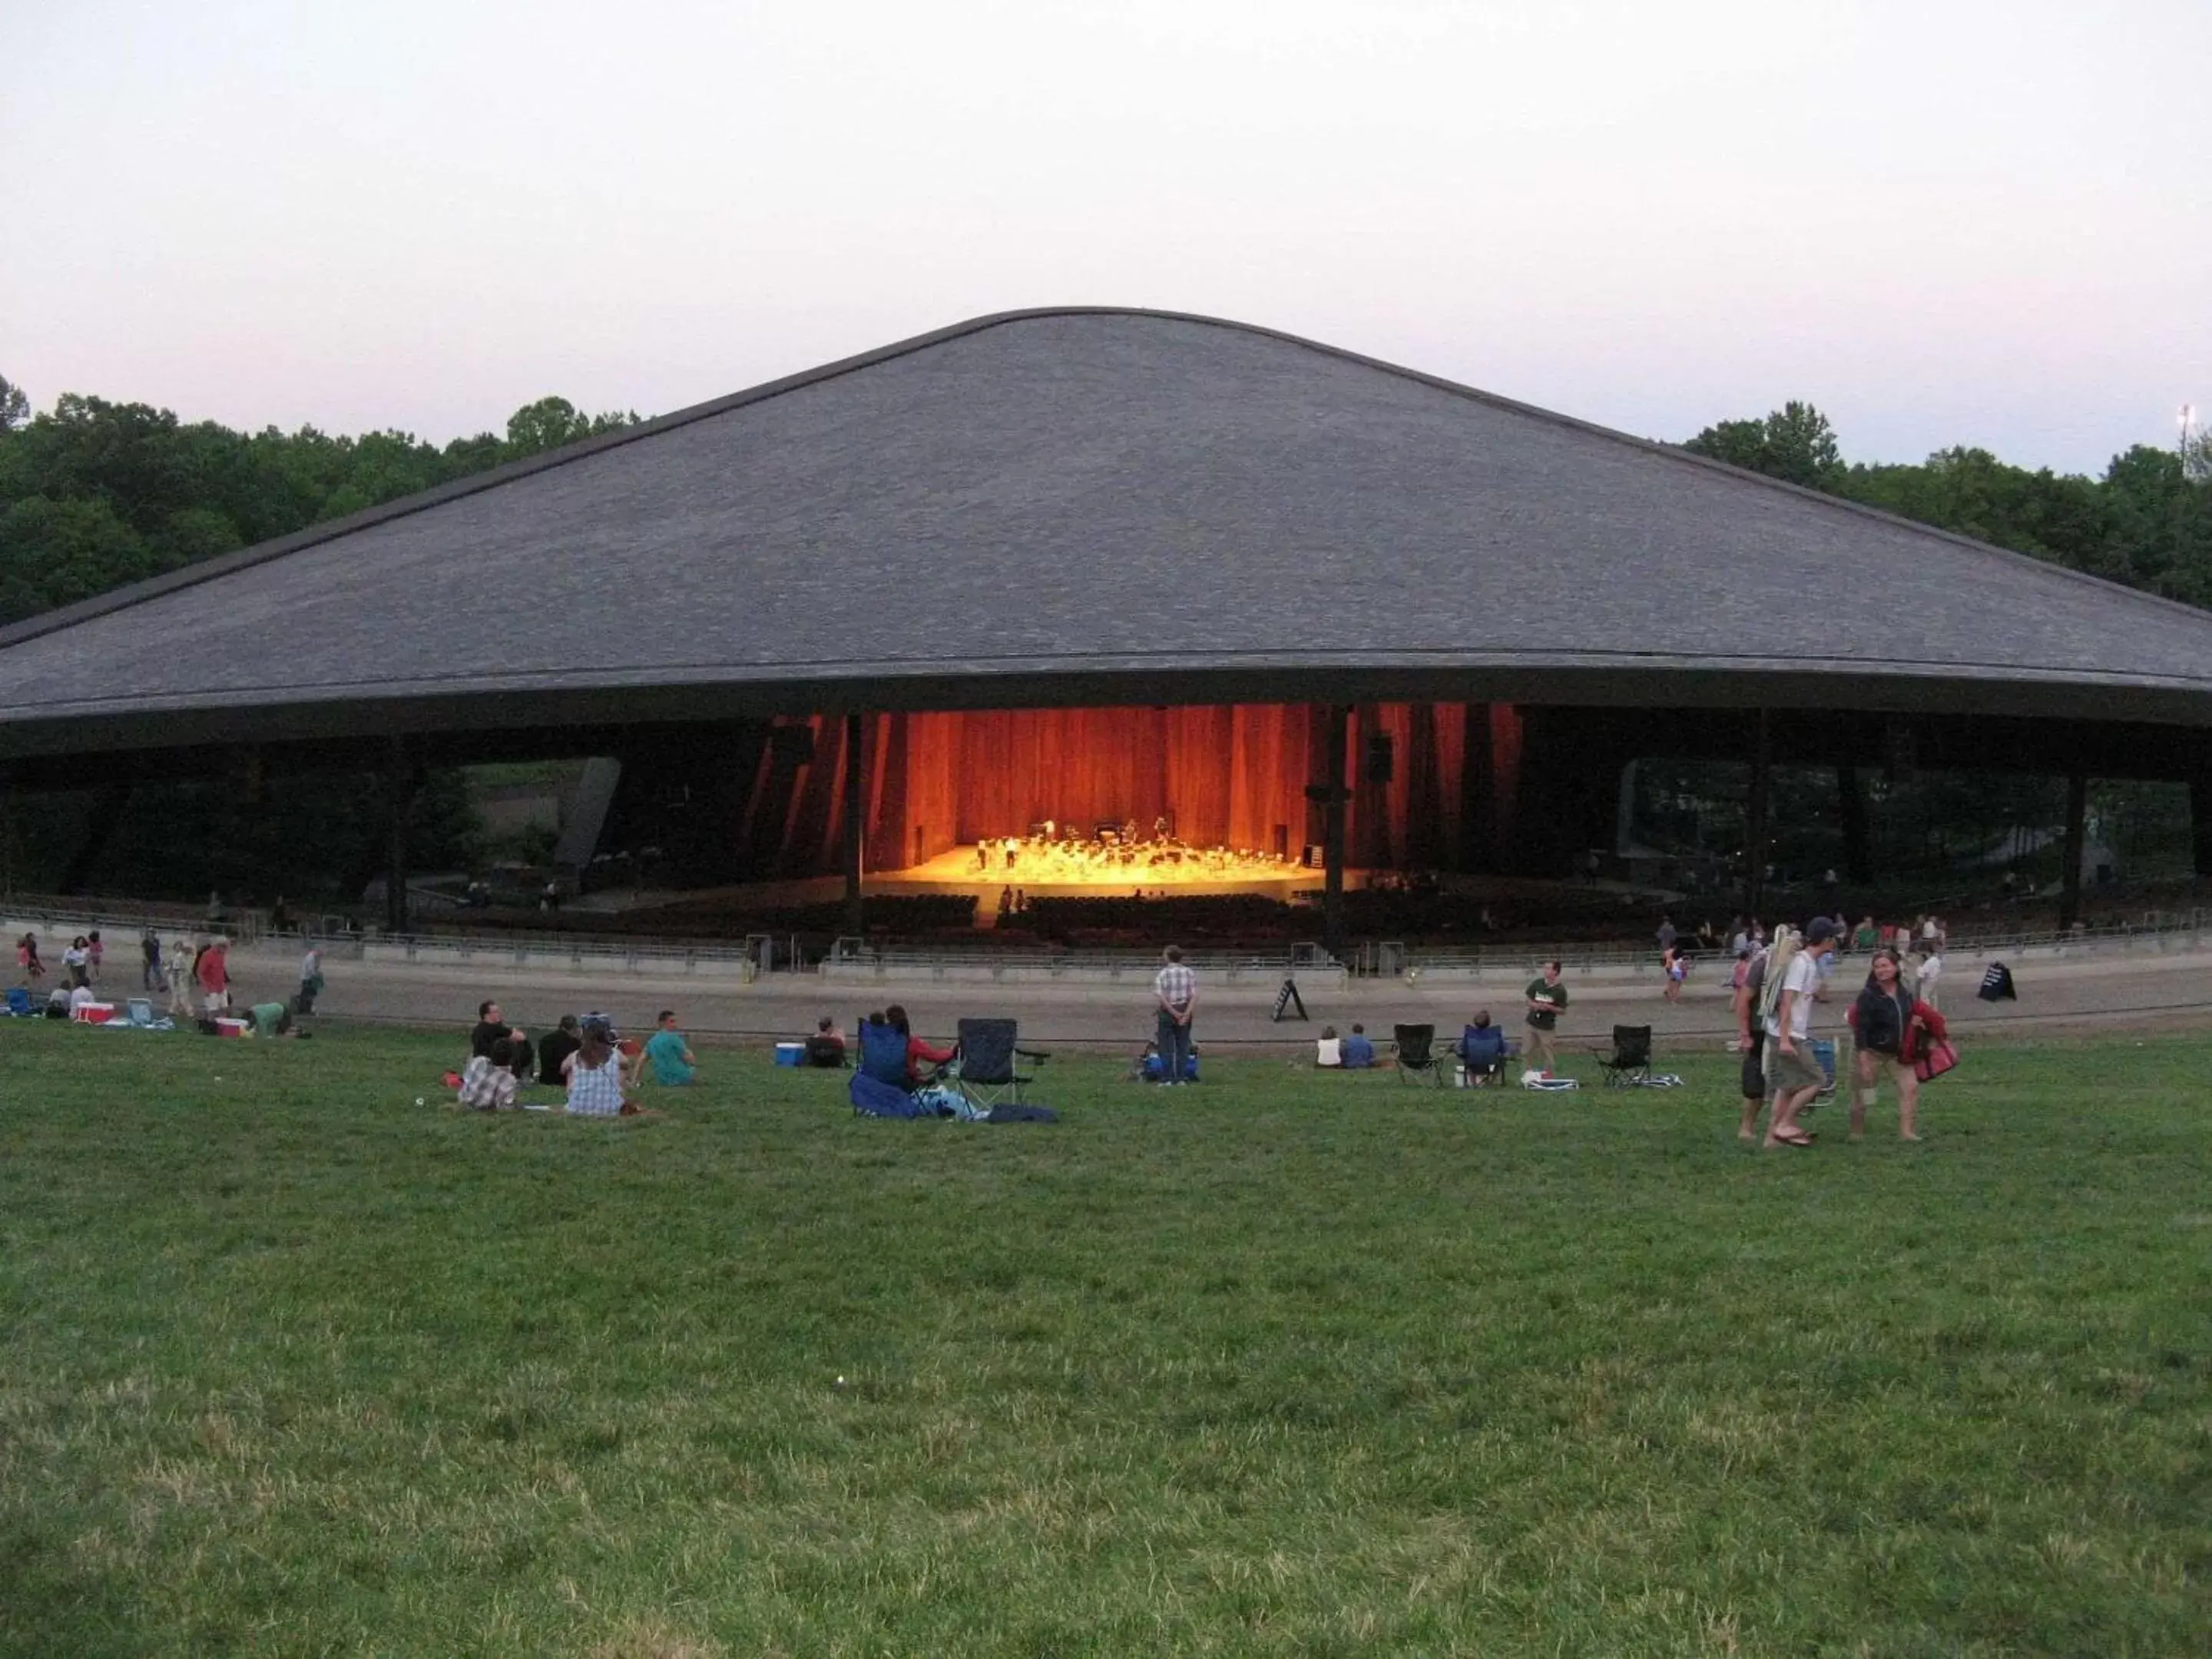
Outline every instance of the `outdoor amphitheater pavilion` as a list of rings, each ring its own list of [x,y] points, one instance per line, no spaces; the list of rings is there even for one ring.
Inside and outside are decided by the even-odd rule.
[[[301,769],[376,770],[388,781],[393,925],[404,921],[406,804],[424,768],[542,757],[611,757],[622,765],[611,812],[678,835],[690,866],[730,883],[842,882],[855,932],[862,888],[1323,892],[1328,940],[1340,945],[1345,874],[1396,870],[1559,876],[1612,836],[1622,768],[1645,757],[1733,757],[1749,763],[1753,881],[1771,764],[1997,769],[2069,778],[2069,880],[2077,879],[2087,778],[2180,780],[2190,785],[2198,873],[2212,870],[2212,615],[1410,371],[1251,326],[1160,313],[1066,308],[963,323],[196,566],[0,630],[0,777],[19,790]]]

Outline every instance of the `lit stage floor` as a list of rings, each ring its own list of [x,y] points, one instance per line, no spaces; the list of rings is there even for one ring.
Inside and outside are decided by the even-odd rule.
[[[998,888],[1018,889],[1026,898],[1173,896],[1249,894],[1285,900],[1300,892],[1318,892],[1324,884],[1323,871],[1255,854],[1208,854],[1185,850],[1181,856],[1158,856],[1140,847],[1129,864],[1107,861],[1059,848],[1024,846],[1009,868],[1002,851],[994,847],[985,865],[979,865],[976,848],[971,843],[905,870],[871,872],[866,889],[876,893],[975,893],[994,903]],[[1357,872],[1346,872],[1347,888],[1364,884]]]

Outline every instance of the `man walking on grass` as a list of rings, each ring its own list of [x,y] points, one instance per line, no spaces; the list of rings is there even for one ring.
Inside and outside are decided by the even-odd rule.
[[[1779,966],[1783,976],[1765,1024],[1768,1048],[1764,1077],[1775,1097],[1764,1146],[1810,1146],[1814,1136],[1797,1126],[1797,1116],[1826,1085],[1826,1078],[1810,1052],[1809,1027],[1812,1006],[1823,961],[1835,951],[1835,928],[1831,920],[1817,916],[1808,927],[1802,948],[1784,963],[1780,947],[1769,962],[1769,981]]]
[[[1198,996],[1194,972],[1184,963],[1180,947],[1170,944],[1163,953],[1164,964],[1155,978],[1154,987],[1158,1010],[1158,1047],[1162,1066],[1162,1081],[1170,1085],[1184,1082],[1191,1053],[1191,1024]]]

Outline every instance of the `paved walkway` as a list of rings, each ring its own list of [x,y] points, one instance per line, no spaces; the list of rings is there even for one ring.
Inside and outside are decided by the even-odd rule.
[[[1153,1012],[1145,987],[829,984],[811,974],[773,975],[750,986],[625,975],[596,981],[571,973],[332,962],[318,1016],[466,1028],[484,997],[498,1000],[507,1018],[535,1035],[563,1013],[605,1008],[627,1029],[644,1030],[660,1007],[674,1007],[688,1031],[707,1042],[757,1042],[802,1036],[826,1012],[849,1028],[859,1013],[902,1001],[924,1034],[948,1035],[960,1015],[1006,1014],[1020,1020],[1025,1042],[1133,1053],[1148,1036]],[[1963,955],[1948,959],[1942,1006],[1962,1033],[2149,1027],[2212,1030],[2212,952],[2163,956],[2109,956],[2014,965],[2019,1001],[1992,1006],[1975,999],[1983,963]],[[1514,988],[1354,979],[1340,992],[1303,987],[1310,1021],[1270,1024],[1273,988],[1202,989],[1197,1030],[1201,1046],[1290,1052],[1310,1042],[1325,1022],[1346,1030],[1355,1020],[1385,1039],[1394,1021],[1429,1022],[1454,1034],[1478,1005],[1517,1031],[1522,1006]],[[1678,1004],[1665,1003],[1655,981],[1580,985],[1567,976],[1572,1001],[1561,1033],[1567,1048],[1602,1047],[1613,1023],[1652,1024],[1662,1049],[1719,1046],[1733,1028],[1725,982],[1693,982]],[[296,950],[240,951],[233,969],[240,1001],[274,1000],[295,989]],[[1839,969],[1834,1001],[1816,1016],[1820,1029],[1841,1028],[1844,1005],[1863,981],[1863,962]],[[111,990],[136,979],[125,964],[110,964]]]

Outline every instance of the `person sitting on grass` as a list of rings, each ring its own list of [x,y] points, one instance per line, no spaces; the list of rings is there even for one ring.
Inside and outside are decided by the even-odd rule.
[[[488,1055],[495,1043],[503,1038],[509,1040],[510,1066],[515,1069],[518,1082],[527,1081],[531,1058],[533,1052],[522,1029],[508,1026],[496,1001],[487,1000],[479,1005],[479,1020],[471,1031],[470,1047],[472,1058]]]
[[[1504,1031],[1493,1024],[1488,1009],[1477,1009],[1471,1023],[1465,1028],[1456,1048],[1458,1058],[1465,1065],[1470,1083],[1478,1085],[1503,1079],[1507,1059],[1507,1042]]]
[[[941,1049],[933,1048],[912,1032],[907,1011],[901,1005],[890,1005],[884,1011],[885,1020],[907,1040],[907,1078],[909,1089],[920,1086],[919,1064],[925,1061],[940,1066],[951,1061],[957,1049],[950,1048]]]
[[[819,1019],[815,1033],[805,1040],[805,1058],[810,1066],[842,1069],[846,1062],[847,1045],[843,1036],[830,1016],[825,1015]]]
[[[511,1038],[502,1037],[496,1040],[486,1054],[472,1056],[465,1070],[458,1097],[459,1105],[465,1109],[487,1112],[516,1109],[517,1084],[514,1071],[514,1045]]]
[[[1356,1023],[1352,1026],[1350,1035],[1342,1040],[1341,1063],[1345,1069],[1370,1069],[1375,1062],[1375,1051],[1372,1042],[1364,1034],[1364,1024]]]
[[[565,1063],[568,1091],[566,1109],[574,1115],[611,1116],[640,1115],[639,1109],[624,1099],[623,1067],[611,1027],[603,1020],[586,1018],[582,1023],[580,1046]]]
[[[74,992],[72,988],[65,983],[58,983],[48,994],[45,1012],[47,1018],[67,1020],[71,1018]]]
[[[665,1086],[688,1086],[696,1082],[696,1060],[677,1026],[677,1017],[672,1010],[662,1010],[657,1018],[658,1029],[640,1053],[632,1079],[633,1087],[641,1085],[649,1066],[655,1081]]]
[[[559,1018],[556,1030],[541,1039],[538,1046],[537,1083],[544,1086],[562,1087],[566,1082],[565,1062],[580,1046],[577,1017],[564,1014]]]
[[[1318,1069],[1340,1069],[1344,1064],[1341,1050],[1341,1039],[1334,1025],[1325,1025],[1318,1039],[1315,1064]],[[1158,1052],[1155,1044],[1152,1051]]]

